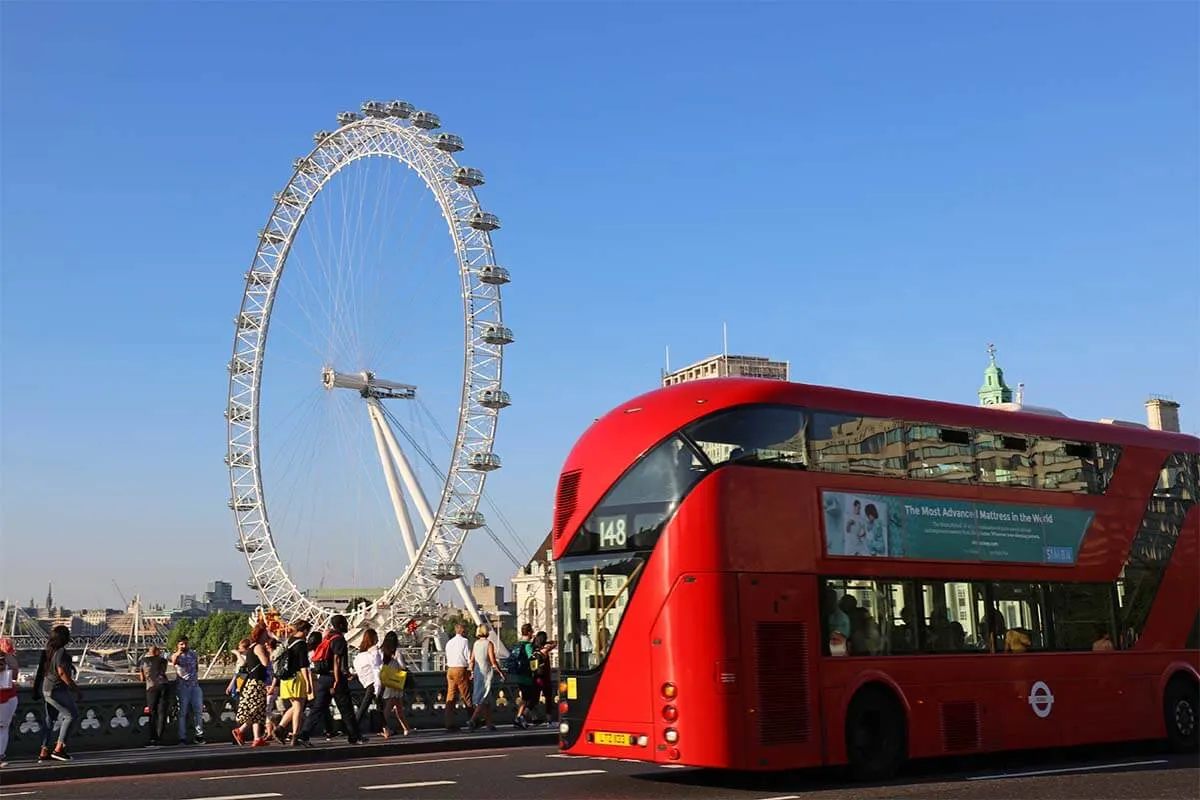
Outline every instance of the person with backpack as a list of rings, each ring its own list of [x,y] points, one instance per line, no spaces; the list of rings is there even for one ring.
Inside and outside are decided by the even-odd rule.
[[[304,720],[304,706],[313,693],[309,668],[307,638],[312,625],[306,620],[301,620],[289,625],[290,635],[285,645],[278,646],[274,655],[273,665],[279,698],[289,704],[275,729],[276,738],[282,743],[290,742],[294,746]]]
[[[351,745],[364,742],[357,723],[349,687],[350,675],[347,643],[344,637],[348,630],[348,621],[344,615],[338,614],[332,617],[330,629],[311,655],[311,670],[315,675],[315,695],[310,712],[296,741],[305,745],[309,744],[311,735],[318,725],[322,724],[331,704],[336,703]]]
[[[517,685],[519,693],[519,701],[513,726],[522,729],[533,725],[532,711],[539,703],[539,692],[535,682],[531,663],[534,657],[533,639],[534,629],[530,623],[524,623],[521,629],[521,638],[511,651],[507,660],[506,671]]]

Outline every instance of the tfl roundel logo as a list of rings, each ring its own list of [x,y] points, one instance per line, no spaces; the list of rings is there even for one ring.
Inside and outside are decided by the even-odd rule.
[[[1054,702],[1054,697],[1050,689],[1046,683],[1039,680],[1033,684],[1029,691],[1028,702],[1035,715],[1040,718],[1046,718],[1050,716]]]

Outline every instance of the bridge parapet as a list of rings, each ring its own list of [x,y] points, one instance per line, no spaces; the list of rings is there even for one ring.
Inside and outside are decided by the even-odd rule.
[[[144,713],[145,691],[141,683],[83,685],[83,701],[79,703],[79,716],[68,744],[75,751],[133,748],[149,744],[149,717]],[[416,728],[431,729],[444,726],[446,679],[444,673],[410,673],[404,699],[406,719]],[[44,703],[33,701],[30,689],[22,687],[10,729],[9,758],[36,757],[44,730]],[[206,737],[210,742],[229,742],[235,722],[236,701],[224,694],[229,681],[223,679],[201,681],[204,699],[203,711]],[[516,684],[505,684],[500,689],[493,715],[494,724],[512,724],[519,695]],[[173,691],[163,744],[177,744],[177,704]],[[356,706],[362,694],[360,685],[354,680],[351,689]],[[465,714],[459,704],[458,721],[465,721]],[[335,721],[341,718],[335,706],[332,710]]]

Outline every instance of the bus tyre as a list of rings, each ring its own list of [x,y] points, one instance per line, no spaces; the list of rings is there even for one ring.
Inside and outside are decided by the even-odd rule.
[[[1200,691],[1196,682],[1185,677],[1175,677],[1169,682],[1164,697],[1164,715],[1168,741],[1172,750],[1183,753],[1193,753],[1200,749]]]
[[[857,780],[870,781],[884,780],[893,776],[905,760],[907,752],[905,715],[902,706],[890,690],[879,687],[866,687],[858,691],[852,700],[847,712],[845,732],[847,758],[852,776]]]

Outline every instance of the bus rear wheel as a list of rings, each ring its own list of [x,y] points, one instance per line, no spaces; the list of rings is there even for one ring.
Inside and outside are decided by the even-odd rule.
[[[852,776],[858,780],[875,781],[892,777],[903,763],[907,752],[905,715],[902,706],[890,690],[880,687],[865,687],[853,697],[847,712],[845,731],[847,756]]]
[[[1175,677],[1169,682],[1164,697],[1164,719],[1169,744],[1172,750],[1183,753],[1192,753],[1200,749],[1200,691],[1196,682],[1183,677]]]

